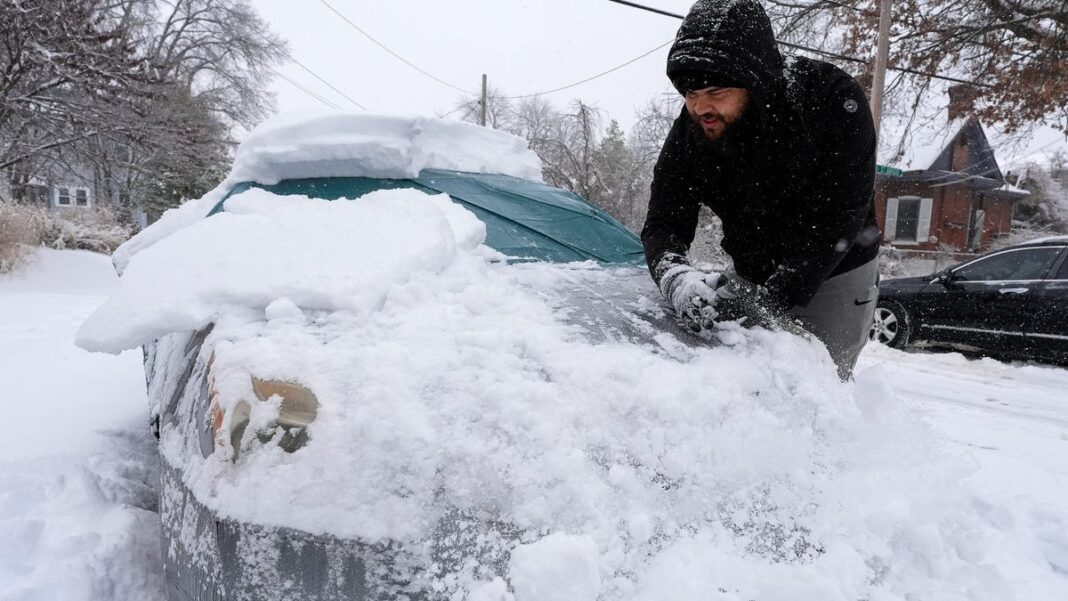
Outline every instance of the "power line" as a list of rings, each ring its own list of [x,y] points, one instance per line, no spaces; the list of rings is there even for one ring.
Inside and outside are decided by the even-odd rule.
[[[523,99],[557,92],[572,88],[594,80],[614,72],[642,59],[650,55],[674,42],[674,38],[640,55],[621,64],[602,72],[579,81],[546,91],[536,93],[513,96],[506,96],[500,98],[509,99]]]
[[[299,61],[287,50],[283,48],[281,53],[285,54],[285,58],[293,61],[296,65],[305,70],[313,77],[326,84],[328,88],[339,94],[357,107],[365,111],[368,109],[357,101],[337,88],[323,77],[313,71],[311,67]],[[268,44],[273,44],[270,38],[265,35],[262,31],[253,30],[258,35],[264,39]],[[277,69],[274,73],[278,74]]]
[[[445,86],[466,94],[475,94],[475,93],[445,81],[422,69],[398,54],[386,46],[361,28],[325,0],[318,1],[335,14],[350,26],[364,36],[384,50],[405,64],[427,77]]]
[[[366,107],[343,92],[319,75],[309,67],[297,59],[290,53],[286,50],[282,50],[283,54],[291,61],[300,67],[334,91],[362,110],[369,111]],[[326,100],[324,98],[292,80],[282,75],[276,70],[272,69],[275,74],[284,79],[292,85],[312,96],[318,100],[336,109],[341,108]],[[257,29],[251,30],[269,44],[275,43],[261,31]],[[161,0],[166,4],[177,10],[178,6],[170,0]]]
[[[781,45],[793,49],[805,51],[839,60],[868,65],[870,61],[779,40],[775,40]],[[993,88],[993,86],[979,82],[960,79],[947,76],[926,73],[912,69],[889,66],[890,70],[936,79],[986,88]],[[649,12],[684,20],[685,16],[625,0],[609,0],[608,1]],[[821,0],[826,3],[848,7],[832,0]]]
[[[809,6],[814,6],[820,4],[830,4],[838,7],[843,8],[857,12],[865,12],[861,8],[833,0],[818,0],[814,2]]]
[[[286,56],[293,62],[330,88],[332,90],[340,95],[357,107],[365,111],[369,111],[366,107],[343,92],[328,81],[287,52],[286,51]]]
[[[277,70],[274,70],[274,74],[290,84],[294,87],[302,91],[306,94],[317,100],[328,107],[335,110],[340,110],[340,107],[316,93],[283,74]]]
[[[685,17],[679,14],[639,4],[625,0],[608,0],[619,4],[662,15],[681,19]]]

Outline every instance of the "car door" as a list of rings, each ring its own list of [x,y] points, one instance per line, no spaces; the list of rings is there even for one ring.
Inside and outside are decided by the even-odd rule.
[[[1029,347],[1036,357],[1061,361],[1068,361],[1068,249],[1062,248],[1061,257],[1046,279],[1039,283],[1034,305],[1026,331]]]
[[[990,254],[955,268],[930,285],[921,319],[921,326],[931,340],[974,347],[995,354],[1015,355],[1027,352],[1028,344],[1025,335],[1043,280],[1063,250],[1058,247],[1029,247],[1008,249]]]

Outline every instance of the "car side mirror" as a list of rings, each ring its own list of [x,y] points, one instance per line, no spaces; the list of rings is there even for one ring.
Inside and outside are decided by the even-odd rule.
[[[959,281],[961,278],[951,271],[947,270],[939,274],[937,280],[943,285],[948,287],[952,287],[955,283]]]

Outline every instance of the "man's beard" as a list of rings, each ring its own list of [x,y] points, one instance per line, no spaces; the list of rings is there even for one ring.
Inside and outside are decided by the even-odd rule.
[[[753,106],[748,106],[742,113],[740,117],[733,122],[725,125],[723,132],[714,140],[708,138],[703,127],[700,122],[700,117],[689,113],[691,125],[691,134],[699,147],[716,156],[738,156],[746,146],[751,145],[758,137],[758,118],[754,116]]]

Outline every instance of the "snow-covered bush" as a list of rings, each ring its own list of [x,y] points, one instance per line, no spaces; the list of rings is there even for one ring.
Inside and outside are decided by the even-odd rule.
[[[107,208],[95,208],[88,210],[53,211],[45,213],[46,217],[40,239],[40,243],[56,249],[78,249],[110,254],[124,242],[130,238],[134,232],[134,226],[122,220],[119,213]]]
[[[1068,188],[1053,174],[1064,169],[1063,155],[1055,155],[1043,161],[1036,157],[1013,167],[1010,179],[1015,175],[1017,184],[1022,186],[1031,192],[1031,196],[1020,203],[1016,211],[1016,217],[1026,229],[1036,230],[1029,238],[1045,235],[1068,233]],[[1019,227],[1014,223],[1014,229]]]
[[[118,213],[107,208],[102,208],[50,211],[43,208],[14,204],[0,203],[0,273],[12,271],[17,268],[34,247],[42,245],[60,250],[67,249],[88,250],[106,254],[110,254],[133,235],[134,226],[123,221]]]
[[[0,203],[0,274],[12,271],[21,264],[23,260],[32,248],[40,243],[40,238],[44,223],[43,212],[39,209],[7,203]]]

